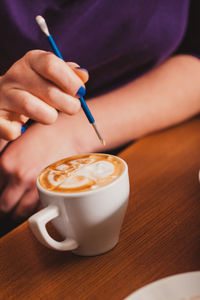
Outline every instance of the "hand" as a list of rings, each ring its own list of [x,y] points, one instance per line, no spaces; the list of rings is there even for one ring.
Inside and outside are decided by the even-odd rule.
[[[64,126],[62,117],[59,117],[55,124],[47,126],[39,124],[34,124],[18,139],[11,143],[0,157],[0,190],[2,191],[0,199],[0,211],[4,214],[10,214],[14,218],[23,219],[29,216],[37,208],[38,202],[38,196],[36,188],[36,178],[42,169],[53,162],[67,156],[80,153],[80,152],[72,138],[73,134],[71,127],[66,125],[66,130],[63,130]],[[67,115],[61,114],[66,118],[70,119]],[[87,119],[85,122],[88,127]]]
[[[66,63],[52,53],[39,50],[34,50],[29,52],[12,66],[0,79],[0,138],[7,140],[13,140],[20,136],[21,132],[21,126],[30,118],[43,124],[51,124],[56,121],[58,114],[57,110],[61,111],[69,115],[77,113],[80,107],[80,101],[75,97],[78,90],[88,79],[88,73],[81,69],[76,69],[77,65],[73,63]]]

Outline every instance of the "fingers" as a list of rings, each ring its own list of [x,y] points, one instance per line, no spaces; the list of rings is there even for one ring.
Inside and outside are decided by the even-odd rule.
[[[1,110],[0,113],[0,152],[2,152],[6,146],[8,142],[17,138],[21,135],[21,129],[23,124],[27,122],[28,118],[23,115],[22,115],[15,113]]]
[[[44,80],[41,84],[41,89],[37,90],[34,95],[24,90],[16,89],[10,89],[7,93],[7,101],[5,101],[5,109],[16,112],[19,114],[23,114],[29,118],[39,122],[43,124],[51,124],[55,122],[57,118],[58,114],[57,110],[59,110],[70,115],[72,115],[78,112],[80,108],[80,101],[77,99],[63,92],[59,89],[50,84],[46,84]],[[29,87],[30,92],[33,87]],[[45,101],[39,100],[41,99],[45,99]]]
[[[87,70],[87,69],[81,67],[77,64],[73,62],[67,62],[68,66],[79,76],[84,83],[86,83],[89,79],[89,74]]]
[[[0,153],[4,152],[2,151],[5,150],[6,145],[7,147],[8,141],[9,140],[3,139],[1,137],[0,142]],[[0,184],[0,191],[1,189],[1,182]],[[1,181],[1,176],[0,179]]]
[[[17,204],[24,193],[24,187],[21,185],[14,185],[8,184],[3,191],[0,198],[0,211],[4,213],[5,214],[10,212]]]
[[[26,218],[32,214],[36,209],[38,205],[38,194],[37,189],[36,187],[30,190],[24,192],[24,189],[21,188],[16,186],[15,187],[7,186],[3,192],[0,201],[0,213],[4,215],[9,213],[11,215],[12,219],[19,219],[21,220]]]
[[[12,219],[19,219],[21,220],[26,218],[33,214],[38,206],[39,199],[38,194],[36,186],[35,188],[30,190],[25,193],[24,194],[19,201],[16,207],[12,212]]]
[[[25,90],[23,90],[12,88],[7,93],[7,98],[6,105],[8,110],[15,110],[18,114],[22,114],[43,124],[51,124],[55,122],[57,118],[58,114],[58,113],[55,108],[54,108]]]
[[[57,110],[61,111],[70,115],[77,113],[81,106],[80,102],[77,98],[77,92],[89,78],[88,71],[71,62],[66,63],[62,60],[51,53],[39,50],[34,50],[27,53],[23,58],[16,62],[0,80],[0,110],[4,111],[16,113],[18,119],[14,120],[10,118],[3,117],[0,121],[0,137],[6,140],[12,140],[18,137],[21,132],[21,126],[24,122],[22,115],[25,119],[30,118],[43,124],[51,124],[56,121],[58,114]]]
[[[78,112],[81,106],[80,101],[76,98],[73,97],[66,93],[65,93],[61,90],[50,84],[47,85],[46,88],[39,90],[37,93],[38,96],[41,95],[42,99],[45,99],[45,102],[59,110],[67,114],[72,115]]]
[[[32,69],[46,79],[52,82],[65,92],[71,95],[71,96],[75,96],[80,87],[83,86],[83,82],[64,61],[59,58],[52,53],[38,50],[33,50],[35,51],[30,51],[26,56],[26,58]]]
[[[20,136],[21,134],[21,126],[23,125],[18,122],[7,120],[0,118],[0,131],[1,139],[3,139],[9,141],[13,140]]]
[[[71,115],[77,113],[80,108],[80,102],[76,97],[77,92],[82,85],[88,80],[88,72],[84,69],[80,68],[76,63],[66,63],[51,53],[39,50],[29,51],[21,60],[16,62],[2,78],[0,82],[0,109],[18,113],[26,116],[44,124],[51,124],[56,121],[57,115],[56,109],[58,110]]]
[[[6,146],[7,142],[15,139],[21,135],[21,130],[22,124],[23,124],[28,120],[25,116],[10,112],[4,111],[0,111],[0,134],[1,138],[0,143],[0,151],[2,151],[5,146]]]
[[[35,116],[35,115],[30,116],[30,110],[34,108],[37,104],[43,111],[44,107],[43,102],[47,103],[50,106],[51,112],[53,107],[54,108],[63,112],[71,115],[77,113],[80,108],[80,102],[79,100],[64,92],[59,88],[54,85],[50,82],[45,80],[36,73],[32,71],[31,78],[33,80],[25,80],[24,85],[23,91],[22,89],[15,89],[9,92],[9,98],[7,102],[6,100],[7,105],[7,109],[12,110],[12,108],[18,106],[18,112],[21,106],[21,111],[19,112],[26,114],[30,118],[34,119],[39,115]],[[26,99],[20,101],[15,95],[15,93],[21,90],[21,92],[25,91],[29,91],[29,94],[36,97],[34,100],[31,96],[30,100],[27,92],[23,97],[26,97]],[[47,118],[48,120],[50,117],[49,113],[44,111],[44,113],[48,113]],[[41,120],[45,117],[41,115]],[[45,124],[47,121],[45,119]]]

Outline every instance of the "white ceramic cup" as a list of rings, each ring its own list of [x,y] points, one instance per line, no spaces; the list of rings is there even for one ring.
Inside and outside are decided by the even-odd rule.
[[[70,250],[77,255],[90,256],[101,254],[110,250],[118,243],[121,226],[123,221],[127,206],[129,197],[129,183],[128,168],[125,161],[118,157],[116,158],[122,161],[125,167],[123,173],[114,181],[109,184],[92,191],[86,191],[74,193],[61,193],[49,191],[43,188],[40,184],[37,177],[37,186],[40,200],[44,208],[29,218],[29,225],[33,233],[40,242],[47,247],[54,249],[63,251]],[[60,243],[52,238],[47,231],[46,225],[51,220],[60,234],[65,238]]]

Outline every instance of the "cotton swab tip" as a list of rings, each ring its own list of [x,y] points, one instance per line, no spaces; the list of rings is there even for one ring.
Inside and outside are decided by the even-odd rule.
[[[42,16],[38,15],[37,17],[36,15],[36,21],[43,33],[47,36],[51,35],[50,34],[45,20]]]

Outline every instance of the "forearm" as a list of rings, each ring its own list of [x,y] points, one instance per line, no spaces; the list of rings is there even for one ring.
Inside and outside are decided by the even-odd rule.
[[[89,101],[89,105],[96,118],[96,122],[100,127],[107,144],[108,149],[116,147],[121,145],[157,130],[176,124],[187,119],[200,112],[200,61],[194,57],[188,56],[177,56],[170,59],[155,69],[138,79],[116,90],[95,99]],[[95,147],[99,148],[96,143],[94,143]]]
[[[92,127],[88,122],[82,111],[76,115],[71,117],[62,114],[58,122],[66,128],[66,137],[76,145],[79,153],[83,152],[104,151],[114,148],[141,137],[149,133],[175,124],[193,116],[200,112],[200,63],[197,59],[190,56],[178,56],[168,60],[160,66],[138,79],[114,91],[88,101],[88,105],[106,142],[106,146],[101,145]]]

